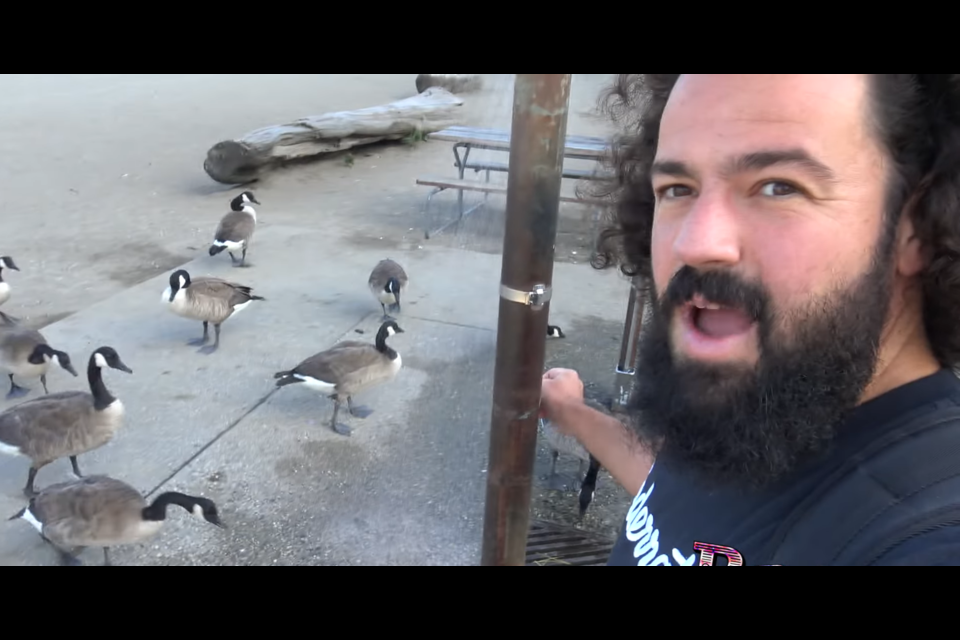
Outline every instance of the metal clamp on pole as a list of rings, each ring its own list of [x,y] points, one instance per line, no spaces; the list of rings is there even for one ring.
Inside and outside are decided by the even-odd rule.
[[[532,291],[525,292],[502,285],[500,288],[500,297],[506,300],[534,307],[541,307],[551,300],[552,294],[552,287],[540,284],[534,286]]]

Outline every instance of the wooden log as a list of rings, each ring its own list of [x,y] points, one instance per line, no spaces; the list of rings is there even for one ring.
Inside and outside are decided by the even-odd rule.
[[[422,93],[426,90],[433,87],[438,87],[443,88],[455,94],[459,94],[479,91],[483,87],[482,79],[479,74],[419,74],[416,80],[416,86],[418,93]]]
[[[384,105],[351,111],[338,112],[304,118],[288,124],[265,127],[249,133],[239,139],[218,142],[209,150],[203,166],[207,174],[215,181],[225,184],[241,184],[256,181],[268,167],[287,161],[306,158],[387,140],[398,140],[416,133],[425,134],[463,124],[459,110],[464,101],[443,88],[436,87],[410,98]]]

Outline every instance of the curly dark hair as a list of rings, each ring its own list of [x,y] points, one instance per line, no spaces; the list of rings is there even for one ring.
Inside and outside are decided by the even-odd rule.
[[[923,244],[930,262],[922,274],[925,326],[935,354],[943,366],[960,369],[960,182],[960,74],[871,74],[872,126],[890,158],[892,167],[888,187],[886,224],[897,225],[902,215],[911,215],[917,236]],[[680,74],[619,74],[613,84],[600,95],[599,111],[611,119],[621,133],[614,139],[604,163],[611,171],[612,178],[589,186],[590,196],[611,201],[591,264],[596,270],[618,267],[623,274],[634,278],[642,292],[649,297],[652,285],[651,238],[655,198],[649,173],[656,154],[662,113]]]

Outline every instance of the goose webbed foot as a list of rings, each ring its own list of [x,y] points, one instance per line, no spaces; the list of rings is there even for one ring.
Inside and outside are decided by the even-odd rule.
[[[374,412],[370,408],[363,405],[358,406],[353,404],[352,399],[348,397],[348,410],[351,415],[359,419],[364,419],[370,416]]]
[[[331,421],[331,427],[334,432],[342,436],[349,437],[352,435],[352,429],[348,426],[342,423],[337,420],[339,414],[340,404],[341,404],[339,399],[335,398],[335,403],[333,415]]]
[[[187,343],[188,346],[201,346],[207,343],[209,336],[209,329],[208,322],[203,322],[203,337],[198,339],[192,340]]]
[[[28,394],[29,390],[25,388],[21,387],[14,382],[13,375],[9,373],[10,385],[10,389],[6,397],[8,400],[17,398],[22,397]]]
[[[215,341],[213,345],[205,346],[198,350],[198,352],[206,355],[210,355],[218,350],[220,345],[220,325],[215,325]]]

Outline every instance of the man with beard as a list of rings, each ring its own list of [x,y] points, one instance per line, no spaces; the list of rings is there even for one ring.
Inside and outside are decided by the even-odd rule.
[[[578,374],[563,368],[544,375],[542,414],[585,446],[636,499],[609,565],[688,566],[725,552],[733,564],[960,565],[960,381],[954,373],[960,358],[960,74],[829,74],[751,75],[622,74],[610,94],[608,105],[623,123],[625,136],[616,143],[617,203],[612,226],[602,234],[597,268],[619,264],[625,275],[638,276],[651,314],[643,334],[627,425],[585,407]]]

